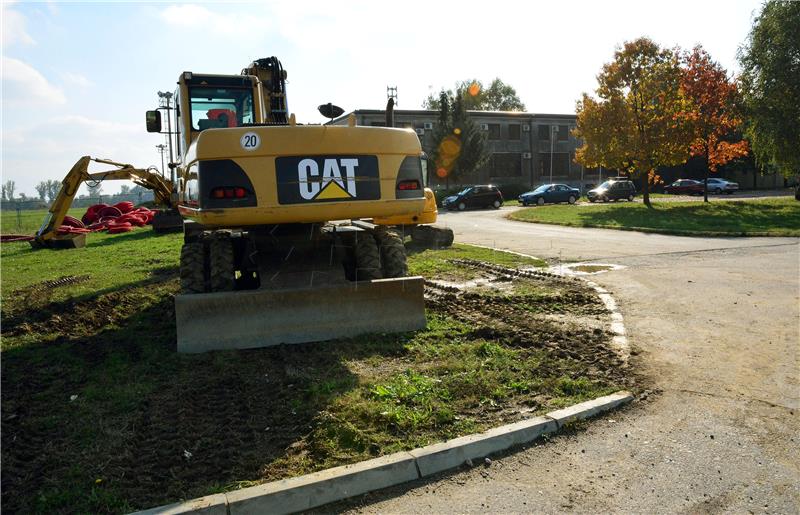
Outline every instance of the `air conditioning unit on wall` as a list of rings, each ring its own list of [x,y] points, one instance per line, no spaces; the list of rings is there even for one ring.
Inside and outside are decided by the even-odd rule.
[[[424,125],[424,129],[428,130],[432,130],[433,128],[433,123],[429,122],[425,122]]]
[[[425,130],[421,128],[416,128],[415,130],[416,134],[421,136],[425,134]]]
[[[484,123],[480,124],[480,129],[484,131],[488,131],[489,129],[489,125],[487,124]]]
[[[525,132],[529,132],[530,130],[530,126],[527,124],[523,124],[522,127],[522,131]]]
[[[530,159],[532,158],[532,154],[529,152],[524,152],[522,155],[523,158],[526,159]]]

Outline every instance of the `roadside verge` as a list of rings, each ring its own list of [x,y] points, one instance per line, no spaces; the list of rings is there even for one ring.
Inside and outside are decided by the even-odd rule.
[[[134,515],[166,514],[173,515],[188,513],[223,515],[259,513],[282,514],[299,512],[358,495],[430,476],[535,440],[543,435],[556,432],[569,423],[590,418],[630,402],[634,398],[627,390],[550,412],[545,415],[502,426],[480,433],[463,437],[405,452],[401,452],[355,464],[342,466],[298,477],[268,483],[226,493],[213,495],[141,511]]]

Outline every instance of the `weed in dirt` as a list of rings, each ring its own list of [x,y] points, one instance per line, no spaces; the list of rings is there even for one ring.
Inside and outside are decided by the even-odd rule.
[[[2,503],[7,512],[124,512],[306,473],[476,432],[539,412],[601,395],[628,384],[624,364],[608,346],[610,335],[596,319],[597,298],[571,283],[515,279],[506,293],[427,291],[428,329],[412,333],[367,335],[347,340],[183,356],[176,353],[173,300],[178,287],[176,262],[180,238],[142,238],[133,243],[122,241],[106,246],[103,254],[42,251],[36,263],[26,252],[2,261],[4,279],[17,273],[13,288],[3,290],[2,415]],[[452,257],[501,261],[505,265],[532,265],[535,261],[460,245],[452,250],[411,252],[411,271],[425,275],[448,272]],[[65,276],[90,275],[86,281],[57,285],[29,303],[25,292]],[[154,261],[120,273],[117,269],[128,252]],[[91,271],[66,263],[83,259]],[[47,261],[55,255],[57,268]]]

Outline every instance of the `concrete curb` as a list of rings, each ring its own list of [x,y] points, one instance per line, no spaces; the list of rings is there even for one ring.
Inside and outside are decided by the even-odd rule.
[[[145,515],[164,514],[173,515],[189,513],[213,515],[227,515],[269,513],[274,515],[299,512],[372,491],[404,483],[456,468],[471,460],[475,460],[534,440],[543,435],[556,432],[570,422],[587,419],[632,401],[633,395],[625,390],[610,395],[578,404],[537,417],[491,429],[485,432],[454,439],[406,452],[402,452],[355,464],[338,467],[298,477],[272,482],[222,494],[218,494],[137,512],[132,515]]]

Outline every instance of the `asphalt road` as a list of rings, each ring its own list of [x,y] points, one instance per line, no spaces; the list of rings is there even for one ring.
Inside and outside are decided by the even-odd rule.
[[[557,261],[589,260],[624,265],[624,269],[591,276],[617,298],[635,354],[632,359],[654,392],[626,409],[593,422],[586,429],[498,458],[491,464],[375,493],[328,509],[361,513],[504,513],[565,511],[650,513],[657,512],[711,512],[800,513],[800,310],[800,240],[796,238],[694,238],[598,229],[587,229],[512,222],[503,218],[511,209],[442,214],[440,223],[454,228],[456,240],[526,253]]]

